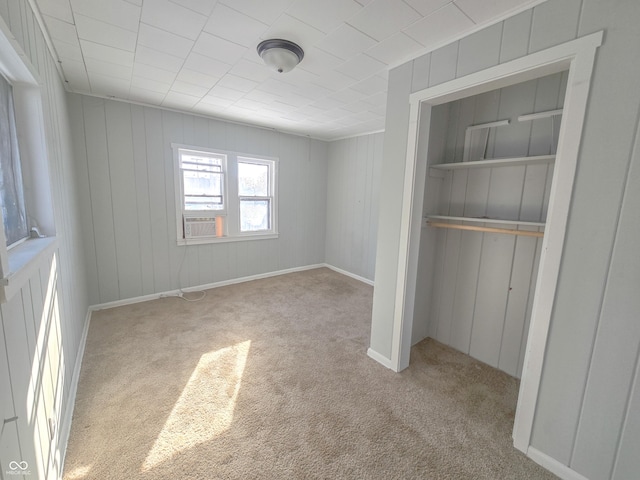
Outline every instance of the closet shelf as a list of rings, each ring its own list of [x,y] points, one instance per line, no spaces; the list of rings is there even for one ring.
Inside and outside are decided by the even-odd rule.
[[[429,168],[439,170],[450,170],[476,168],[484,168],[506,166],[519,166],[526,165],[547,164],[555,161],[556,155],[542,155],[538,156],[516,157],[506,158],[502,158],[464,162],[448,163],[431,165]]]
[[[441,228],[476,231],[492,233],[501,233],[521,236],[542,237],[545,232],[525,230],[516,230],[517,227],[527,227],[542,228],[546,225],[541,222],[534,222],[507,220],[503,220],[487,218],[446,216],[438,215],[428,215],[424,220],[426,226]],[[472,223],[511,226],[516,228],[503,228],[489,227],[481,225],[470,225],[458,223],[444,223],[445,221],[466,222]]]

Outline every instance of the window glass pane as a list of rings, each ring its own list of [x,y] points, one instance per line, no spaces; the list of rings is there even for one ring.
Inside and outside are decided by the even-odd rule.
[[[260,200],[240,199],[240,224],[242,232],[265,230],[270,230],[270,200]]]
[[[240,196],[269,196],[269,166],[261,164],[238,162],[238,187]]]
[[[183,152],[181,155],[181,168],[205,171],[209,171],[222,172],[222,158],[192,154]]]
[[[181,165],[183,177],[184,199],[184,210],[219,210],[224,208],[223,193],[222,159],[210,156],[197,155],[183,152],[181,155]]]
[[[22,178],[13,104],[12,89],[8,82],[0,75],[0,204],[6,238],[7,247],[28,236],[26,213],[24,199]]]

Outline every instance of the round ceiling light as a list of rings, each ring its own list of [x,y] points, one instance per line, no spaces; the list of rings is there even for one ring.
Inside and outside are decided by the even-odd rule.
[[[280,39],[267,39],[258,44],[257,51],[260,56],[268,67],[280,73],[285,73],[290,71],[304,58],[304,52],[301,47],[291,41]]]

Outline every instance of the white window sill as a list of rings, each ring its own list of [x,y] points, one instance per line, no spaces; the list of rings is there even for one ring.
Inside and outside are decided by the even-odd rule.
[[[9,274],[0,279],[0,302],[4,303],[13,297],[29,280],[37,270],[40,264],[43,259],[50,256],[57,247],[58,242],[56,237],[47,237],[30,239],[8,251]]]
[[[236,242],[259,240],[276,239],[280,236],[278,233],[269,233],[267,234],[250,234],[234,236],[193,238],[187,239],[178,239],[177,242],[178,246],[210,244]]]

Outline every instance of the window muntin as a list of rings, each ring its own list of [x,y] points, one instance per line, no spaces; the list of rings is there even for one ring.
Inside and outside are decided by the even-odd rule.
[[[12,88],[6,79],[0,75],[0,204],[7,247],[10,247],[28,237],[28,227],[24,196],[24,192],[20,158],[16,127]]]

